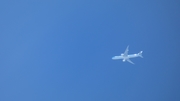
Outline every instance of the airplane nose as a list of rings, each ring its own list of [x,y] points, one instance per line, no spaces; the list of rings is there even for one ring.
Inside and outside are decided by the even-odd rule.
[[[116,56],[112,57],[113,60],[117,59],[116,58]]]

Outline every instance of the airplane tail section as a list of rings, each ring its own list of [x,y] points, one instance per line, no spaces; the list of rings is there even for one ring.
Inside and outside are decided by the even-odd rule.
[[[141,51],[138,53],[139,57],[143,58],[142,53],[144,51]]]

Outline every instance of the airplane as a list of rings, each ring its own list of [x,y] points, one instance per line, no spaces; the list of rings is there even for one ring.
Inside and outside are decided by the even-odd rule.
[[[130,59],[130,58],[134,58],[139,57],[143,58],[142,53],[144,51],[140,51],[140,52],[136,54],[132,54],[128,55],[129,47],[128,45],[124,53],[123,52],[120,56],[116,56],[112,57],[113,60],[124,59],[122,60],[123,62],[127,61],[132,64],[134,64]]]

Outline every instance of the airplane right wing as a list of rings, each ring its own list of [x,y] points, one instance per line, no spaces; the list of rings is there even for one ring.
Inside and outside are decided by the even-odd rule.
[[[125,57],[126,56],[128,55],[129,47],[128,45],[124,53]]]
[[[128,62],[132,64],[135,64],[129,59],[127,59]]]

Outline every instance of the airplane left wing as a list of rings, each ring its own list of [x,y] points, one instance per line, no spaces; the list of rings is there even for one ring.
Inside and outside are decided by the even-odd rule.
[[[124,53],[125,57],[126,56],[128,55],[129,47],[128,45]]]
[[[127,59],[128,62],[132,64],[135,64],[129,59]]]

